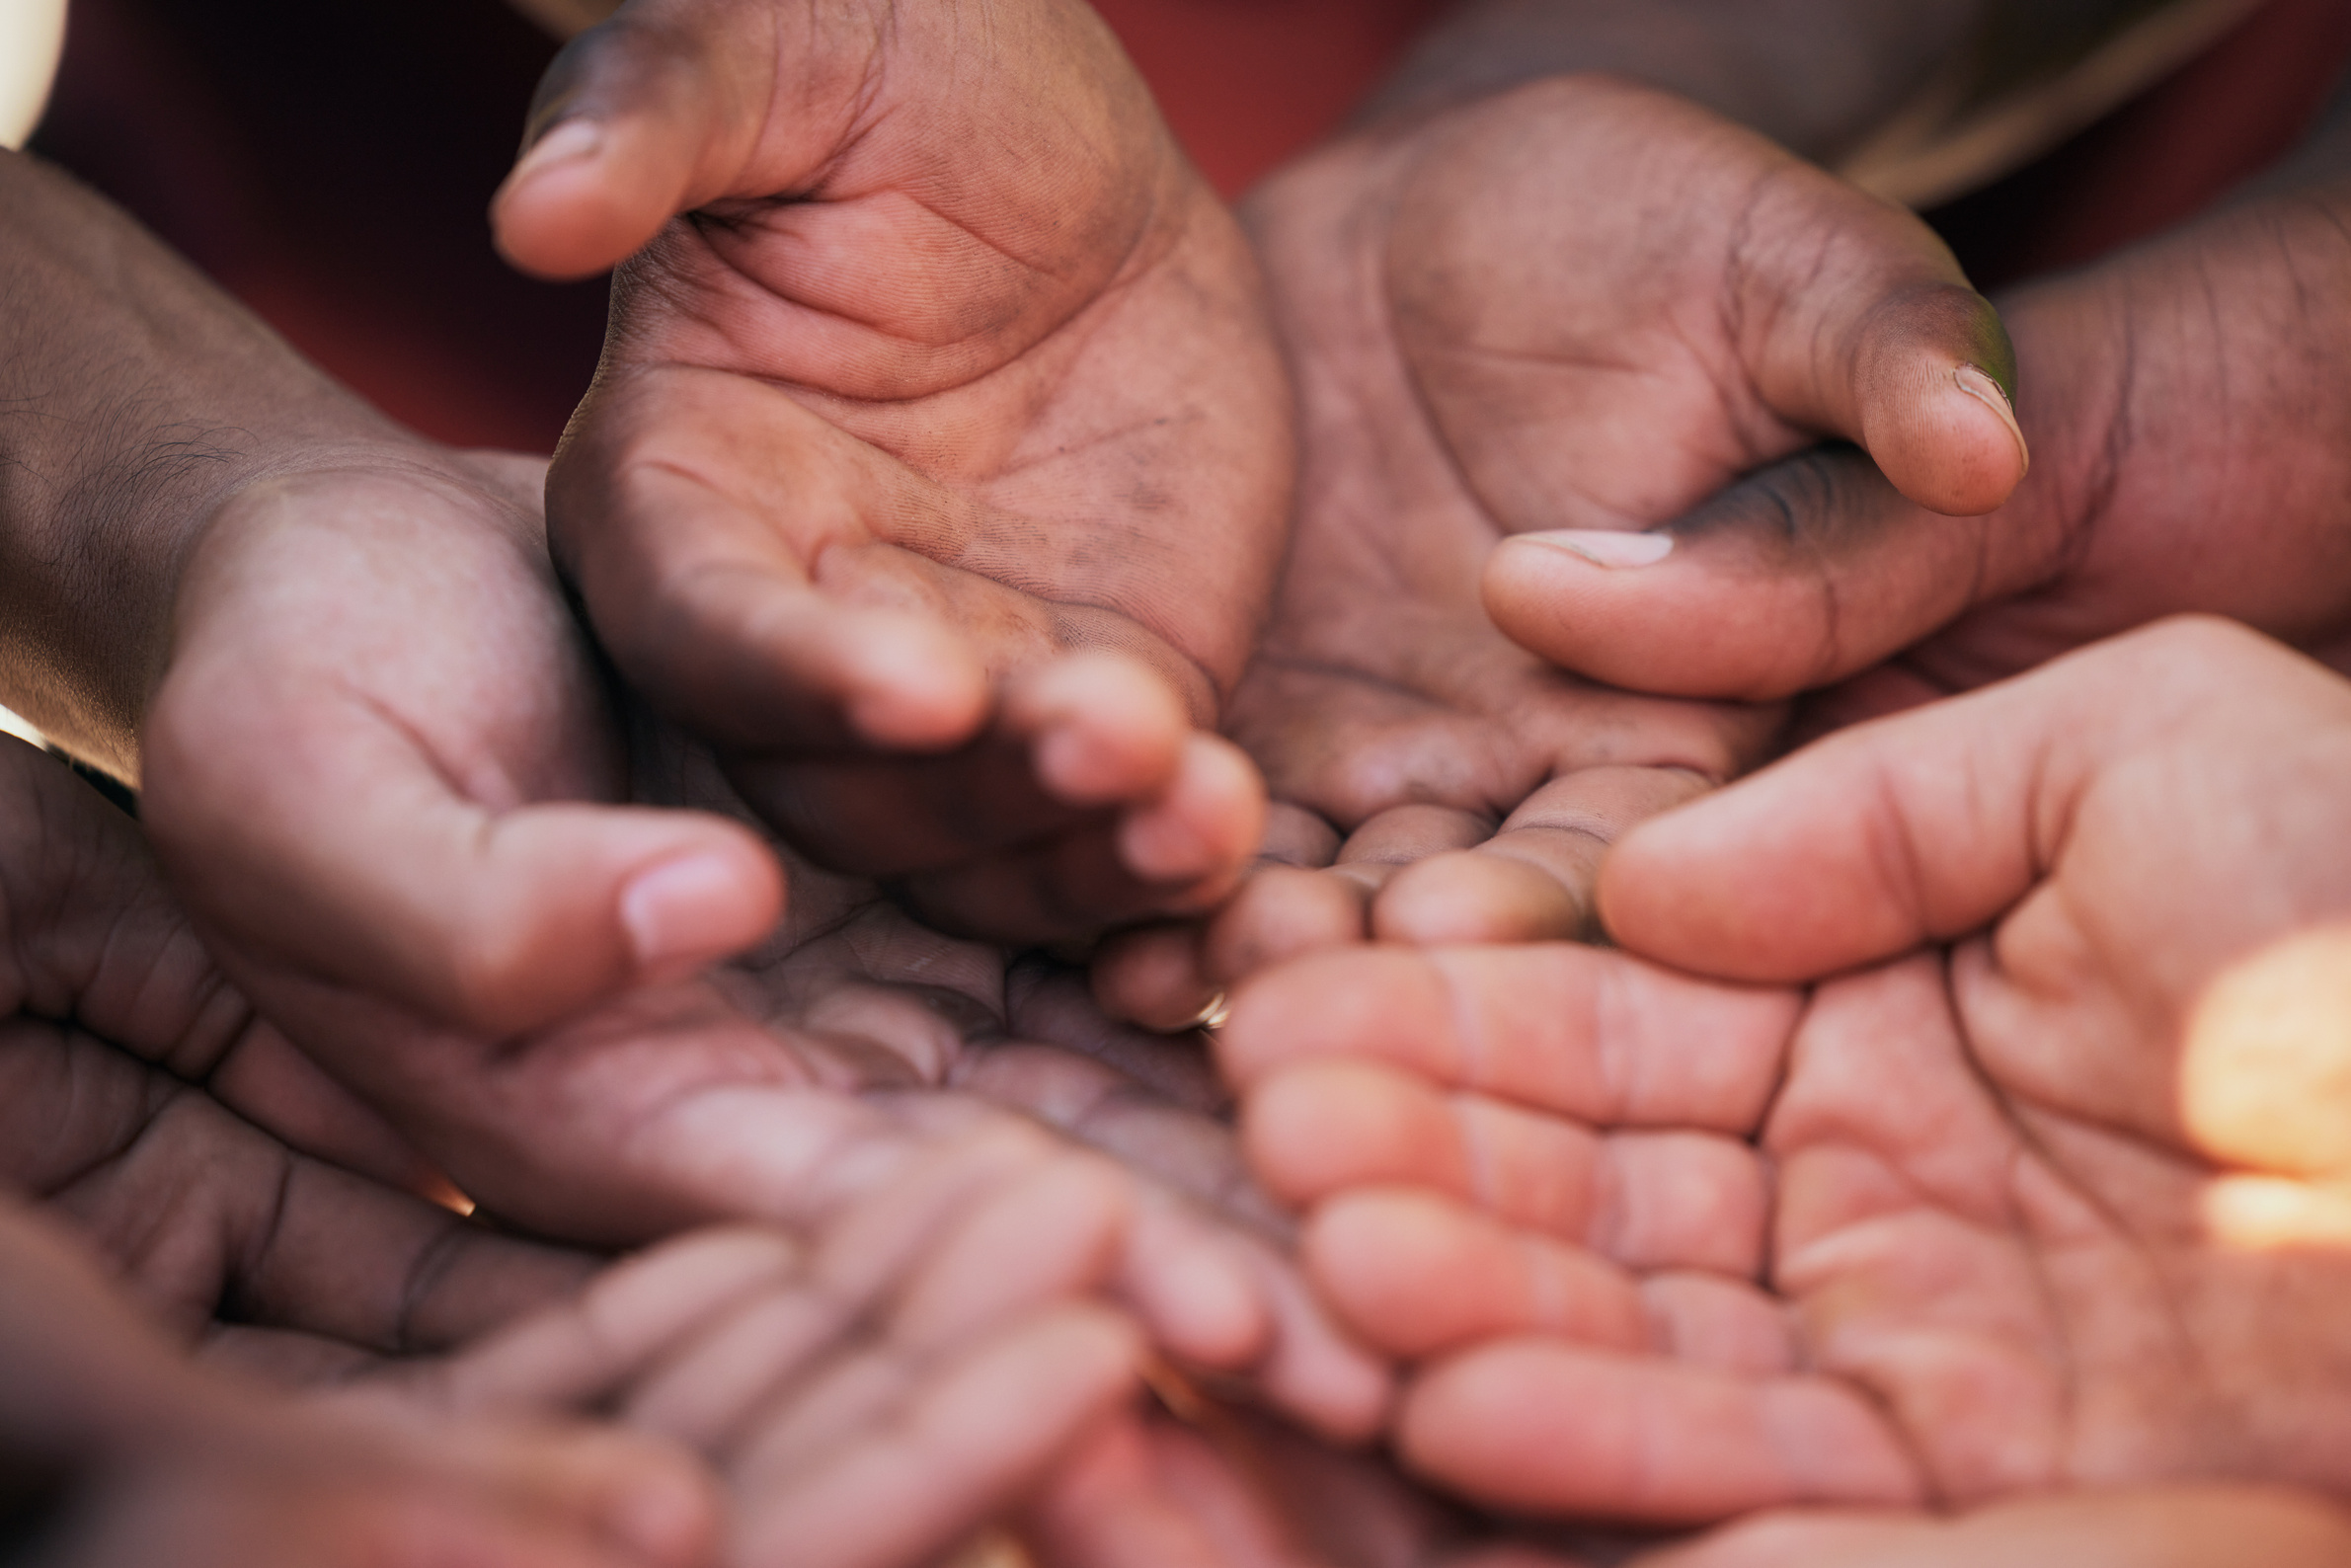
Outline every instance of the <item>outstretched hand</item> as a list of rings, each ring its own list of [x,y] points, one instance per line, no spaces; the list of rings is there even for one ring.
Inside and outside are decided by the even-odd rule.
[[[2000,302],[2020,359],[2019,417],[2037,462],[2007,504],[1980,517],[1936,519],[1853,453],[1811,451],[1750,476],[1654,536],[1652,560],[1611,570],[1520,540],[1498,551],[1487,575],[1488,602],[1502,628],[1525,647],[1587,676],[1649,692],[1770,700],[1822,687],[1814,729],[1994,681],[2100,638],[2184,610],[2225,614],[2351,669],[2351,550],[2336,500],[2351,483],[2350,319],[2337,305],[2351,279],[2343,214],[2351,197],[2351,121],[2339,121],[2261,190],[2092,268],[2021,288]]]
[[[496,199],[499,244],[523,269],[562,277],[620,264],[604,364],[558,456],[549,489],[554,545],[612,658],[661,709],[718,745],[745,799],[799,848],[832,869],[882,878],[934,924],[1018,941],[1073,941],[1146,914],[1203,910],[1228,890],[1261,837],[1263,789],[1239,753],[1212,734],[1262,617],[1282,546],[1293,459],[1289,393],[1265,320],[1256,266],[1235,224],[1175,144],[1110,32],[1077,0],[964,8],[638,0],[567,46],[541,88],[538,138]]]
[[[1426,942],[1581,934],[1598,855],[1623,826],[1735,774],[1762,753],[1775,714],[1634,697],[1562,672],[1506,641],[1481,604],[1481,576],[1499,544],[1587,563],[1646,558],[1659,539],[1637,531],[1683,514],[1740,474],[1830,435],[1850,439],[1922,506],[1975,512],[1999,505],[2027,467],[2003,390],[2013,371],[1998,320],[1925,226],[1690,104],[1603,77],[1546,80],[1400,126],[1358,132],[1274,177],[1247,204],[1301,391],[1303,452],[1298,529],[1270,629],[1227,725],[1266,771],[1278,808],[1271,850],[1296,865],[1339,864],[1336,875],[1262,874],[1183,963],[1139,942],[1104,993],[1136,1015],[1161,1019],[1269,959],[1366,935]]]
[[[1268,1188],[1309,1209],[1302,1254],[1333,1306],[1372,1343],[1417,1362],[1394,1430],[1412,1466],[1489,1504],[1553,1513],[1694,1523],[1784,1502],[1967,1502],[2068,1485],[2238,1478],[2342,1488],[2345,1338],[2333,1303],[2351,1280],[2351,1144],[2344,1139],[2345,1018],[2351,1016],[2351,815],[2338,782],[2351,762],[2351,686],[2226,622],[2180,621],[2077,655],[2008,684],[1836,736],[1743,784],[1629,834],[1603,870],[1599,898],[1623,954],[1563,947],[1327,955],[1262,979],[1239,994],[1220,1051],[1246,1095],[1245,1139]]]

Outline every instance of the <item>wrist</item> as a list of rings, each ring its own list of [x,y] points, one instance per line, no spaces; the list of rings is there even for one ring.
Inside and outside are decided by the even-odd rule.
[[[190,542],[229,496],[264,475],[335,450],[413,443],[411,438],[340,388],[120,212],[58,172],[20,154],[0,156],[0,699],[90,759],[134,777],[136,712],[163,656],[175,579]]]

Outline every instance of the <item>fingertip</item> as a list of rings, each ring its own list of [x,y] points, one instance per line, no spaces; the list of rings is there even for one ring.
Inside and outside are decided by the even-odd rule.
[[[616,908],[640,983],[658,983],[682,978],[758,942],[781,917],[786,894],[779,865],[752,835],[729,823],[712,822],[699,841],[629,872],[618,893]]]
[[[1468,850],[1436,855],[1399,869],[1377,893],[1371,909],[1373,939],[1424,946],[1511,943],[1575,938],[1585,930],[1586,913],[1582,901],[1556,877],[1535,866],[1507,856]]]
[[[1268,810],[1266,788],[1252,761],[1233,744],[1202,732],[1193,732],[1183,740],[1172,779],[1158,799],[1130,814],[1120,825],[1118,838],[1121,860],[1132,873],[1149,883],[1209,885],[1195,890],[1195,900],[1205,903],[1227,893],[1263,839]]]
[[[710,1560],[721,1538],[724,1505],[717,1479],[689,1454],[644,1438],[629,1463],[614,1477],[602,1509],[604,1529],[648,1568],[689,1568]]]
[[[1130,1235],[1130,1299],[1153,1341],[1181,1360],[1225,1371],[1244,1370],[1260,1359],[1272,1337],[1273,1321],[1246,1260],[1233,1246],[1203,1230],[1176,1239],[1140,1225]]]
[[[962,641],[944,628],[908,615],[869,612],[844,616],[839,632],[841,699],[848,724],[863,740],[883,748],[916,751],[943,751],[971,740],[985,722],[993,701],[985,668]]]
[[[1150,925],[1111,936],[1097,948],[1088,974],[1092,997],[1106,1014],[1159,1033],[1176,1033],[1202,1026],[1212,1012],[1220,1010],[1222,991],[1206,976],[1202,952],[1203,929],[1195,923]]]
[[[1888,480],[1908,499],[1935,512],[1957,517],[1989,513],[2004,504],[2029,471],[2029,448],[2005,391],[1992,375],[1969,361],[1954,365],[1940,354],[1927,354],[1906,369],[1900,390],[1872,398],[1863,411],[1861,440]]]
[[[642,177],[632,181],[609,126],[584,115],[557,120],[524,153],[491,198],[490,213],[495,248],[516,270],[549,280],[579,279],[608,270],[644,246],[669,217],[676,194],[651,189]]]
[[[1254,871],[1211,920],[1201,945],[1206,979],[1227,987],[1260,972],[1312,953],[1364,943],[1370,936],[1370,905],[1374,891],[1356,877],[1324,869],[1267,866]]]
[[[1179,700],[1156,673],[1131,660],[1111,654],[1085,653],[1062,658],[1013,678],[1002,702],[1005,721],[1015,732],[1031,737],[1039,781],[1063,803],[1083,807],[1118,806],[1163,790],[1180,764],[1191,724]]]

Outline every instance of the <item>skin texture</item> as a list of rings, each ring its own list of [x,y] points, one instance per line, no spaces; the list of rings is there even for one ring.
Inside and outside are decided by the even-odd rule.
[[[1949,511],[1990,510],[2013,488],[2026,459],[1988,382],[1980,400],[1954,382],[1958,365],[2011,377],[1999,323],[1926,228],[1684,101],[1604,77],[1560,77],[1346,137],[1274,177],[1247,204],[1299,388],[1304,442],[1297,534],[1267,635],[1227,724],[1265,770],[1278,805],[1265,871],[1206,933],[1138,938],[1106,967],[1102,993],[1114,1007],[1162,1022],[1266,961],[1341,941],[1520,939],[1582,933],[1597,854],[1626,824],[1733,775],[1755,759],[1773,731],[1771,711],[1642,700],[1560,672],[1498,635],[1479,600],[1480,569],[1502,540],[1562,530],[1635,530],[1681,515],[1737,475],[1835,432],[1860,440],[1913,497]]]
[[[203,1023],[173,1045],[175,1071],[222,1083],[301,1145],[413,1187],[456,1186],[510,1222],[590,1243],[638,1242],[706,1218],[813,1219],[873,1169],[912,1156],[936,1128],[1060,1117],[1086,1137],[1168,1155],[1207,1204],[1154,1182],[1136,1206],[1133,1295],[1171,1355],[1254,1376],[1329,1430],[1359,1433],[1376,1422],[1385,1389],[1378,1364],[1333,1332],[1283,1258],[1208,1097],[1164,1104],[1115,1070],[1047,1051],[1046,1024],[1100,1052],[1109,1029],[1014,985],[1003,949],[923,928],[878,883],[794,863],[763,837],[705,757],[640,715],[632,733],[554,578],[538,514],[543,464],[509,455],[457,453],[407,437],[334,387],[111,208],[29,159],[0,158],[12,258],[10,376],[73,389],[56,418],[5,415],[8,585],[47,663],[9,664],[7,698],[141,782],[143,823],[189,921],[171,939]],[[989,1094],[935,1095],[967,1071],[967,1048],[1002,1041],[1035,1047],[970,1078]],[[93,626],[115,629],[111,649],[76,643]],[[1044,682],[1097,676],[1065,664]]]
[[[1689,1523],[1789,1502],[1967,1504],[2052,1488],[2239,1479],[2340,1490],[2346,1344],[2333,1306],[2351,1267],[2343,1118],[2351,883],[2340,777],[2351,762],[2351,686],[2230,623],[2186,619],[2111,642],[1992,690],[1850,731],[1626,837],[1603,870],[1600,900],[1621,953],[1558,947],[1335,955],[1273,974],[1239,993],[1218,1050],[1245,1098],[1245,1141],[1268,1188],[1309,1210],[1300,1248],[1332,1306],[1376,1345],[1415,1361],[1393,1431],[1408,1465],[1483,1501],[1522,1510]]]
[[[1826,686],[1810,722],[1816,728],[1993,681],[2096,639],[2183,609],[2229,614],[2342,668],[2351,667],[2351,537],[2340,521],[2351,390],[2342,368],[2351,327],[2332,305],[2351,276],[2344,227],[2351,127],[2340,114],[2300,153],[2256,188],[2178,230],[2076,274],[2034,284],[2000,301],[2019,358],[2019,418],[2037,461],[2008,504],[1981,517],[1941,520],[1921,513],[1847,454],[1816,451],[1754,475],[1671,526],[1672,552],[1654,565],[1609,572],[1522,541],[1497,550],[1486,574],[1486,601],[1498,625],[1523,645],[1588,676],[1653,691],[1767,699]]]
[[[713,1503],[697,1470],[667,1446],[616,1433],[507,1423],[438,1424],[392,1411],[288,1398],[194,1368],[112,1290],[84,1250],[11,1199],[0,1205],[0,1305],[8,1365],[4,1426],[11,1558],[40,1564],[256,1564],[508,1563],[535,1568],[683,1568],[709,1560]]]
[[[515,1238],[294,1149],[174,1071],[214,1056],[204,1037],[239,1007],[178,923],[128,822],[55,763],[11,741],[0,758],[0,923],[8,1015],[0,1041],[0,1181],[41,1206],[0,1205],[9,1398],[0,1411],[10,1500],[50,1503],[39,1562],[140,1562],[182,1529],[219,1538],[220,1562],[386,1561],[378,1552],[447,1550],[449,1562],[881,1565],[941,1550],[1024,1495],[1069,1444],[1127,1400],[1139,1345],[1133,1325],[1098,1301],[1132,1219],[1132,1187],[1115,1167],[1034,1129],[998,1120],[947,1132],[794,1229],[705,1230],[602,1271],[592,1255]],[[301,1064],[256,1031],[228,1047],[212,1085],[279,1087]],[[659,1442],[551,1425],[586,1411],[608,1413]],[[265,1392],[255,1379],[337,1389],[295,1400]]]
[[[801,850],[832,869],[882,877],[935,925],[1023,941],[1073,941],[1146,914],[1202,910],[1228,891],[1260,837],[1262,787],[1213,729],[1261,620],[1282,546],[1292,465],[1290,405],[1251,256],[1231,218],[1175,145],[1108,30],[1076,0],[942,6],[639,0],[569,45],[543,83],[532,147],[493,206],[501,248],[524,270],[562,277],[620,265],[603,365],[558,455],[549,490],[554,547],[610,655],[661,710],[715,743],[743,796]]]
[[[2341,1560],[2351,1545],[2351,1523],[2338,1506],[2316,1497],[2274,1488],[2186,1486],[2155,1492],[2090,1493],[1998,1505],[1951,1518],[1825,1511],[1771,1515],[1728,1528],[1689,1545],[1642,1557],[1644,1568],[1958,1568],[2001,1562],[2062,1562],[2091,1568],[2192,1568],[2251,1560],[2303,1568]]]

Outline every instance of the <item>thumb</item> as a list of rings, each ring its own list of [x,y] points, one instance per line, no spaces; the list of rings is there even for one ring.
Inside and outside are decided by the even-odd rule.
[[[1582,531],[1522,534],[1505,540],[1490,554],[1483,578],[1484,605],[1502,633],[1553,664],[1610,685],[1669,695],[1770,701],[1844,678],[1913,644],[2001,587],[1992,547],[2026,534],[2004,510],[1985,519],[1927,515],[1901,496],[1868,458],[1849,449],[1823,446],[1760,471],[1719,494],[1666,529],[1639,533]]]
[[[558,802],[494,807],[460,793],[408,730],[367,702],[205,702],[202,666],[174,670],[150,713],[143,810],[159,857],[230,967],[268,1006],[272,981],[353,991],[499,1038],[554,1021],[624,987],[677,978],[760,939],[779,916],[784,893],[780,868],[754,834],[724,819],[695,813]]]
[[[1760,397],[1780,418],[1801,428],[1832,432],[1861,444],[1900,493],[1932,511],[1961,516],[1989,512],[2005,501],[2030,468],[2027,443],[2014,414],[2016,357],[1997,308],[1970,285],[1951,252],[1918,216],[1805,166],[1760,187],[1735,244],[1729,304],[1739,353]]]
[[[576,278],[608,270],[644,247],[671,218],[725,194],[754,155],[765,115],[774,55],[771,39],[752,40],[723,27],[669,16],[677,8],[640,2],[572,39],[550,64],[534,97],[522,156],[491,201],[493,236],[502,255],[520,271],[549,278]],[[744,18],[744,28],[773,26],[753,14],[767,8],[736,8],[719,16]]]
[[[2146,687],[2145,635],[2054,662],[2029,676],[1839,733],[1737,785],[1634,827],[1603,862],[1597,900],[1607,931],[1628,950],[1701,975],[1761,981],[1809,980],[1981,928],[2027,893],[2055,860],[2086,777],[2113,746],[2114,714],[2128,714]]]

